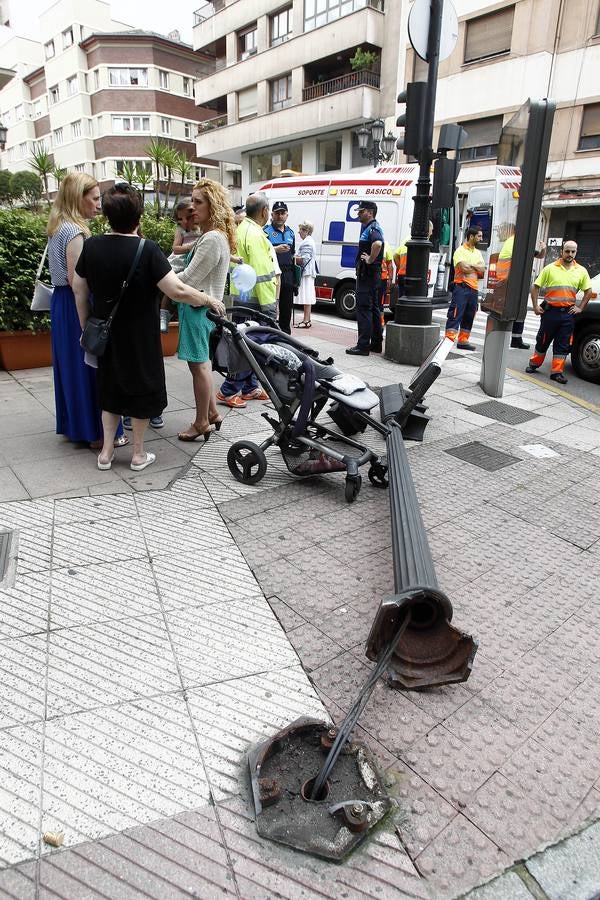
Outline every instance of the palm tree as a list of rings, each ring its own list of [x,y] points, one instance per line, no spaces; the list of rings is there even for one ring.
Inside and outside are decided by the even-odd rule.
[[[141,189],[143,205],[145,209],[145,201],[146,189],[153,179],[152,171],[144,164],[135,167],[135,182],[140,185]]]
[[[32,158],[30,161],[30,165],[43,181],[47,204],[50,205],[48,175],[53,174],[54,164],[52,157],[47,151],[44,145],[34,149],[32,153]]]
[[[55,179],[58,187],[64,178],[67,174],[67,169],[56,166],[54,166],[51,173]]]
[[[176,196],[173,204],[176,206],[182,193],[184,192],[184,187],[185,183],[192,180],[193,174],[193,167],[183,151],[181,151],[176,153],[176,160],[173,167],[174,173],[180,176],[180,181],[177,186]]]
[[[161,165],[164,165],[164,159],[165,151],[169,149],[167,144],[157,138],[152,137],[149,144],[145,149],[145,154],[154,164],[156,168],[155,187],[155,205],[157,217],[160,214],[160,203],[159,199],[160,177],[160,171]]]
[[[130,161],[125,161],[122,166],[122,171],[121,173],[123,178],[129,185],[133,185],[136,180],[137,180],[136,176],[137,166]]]
[[[167,180],[164,205],[164,215],[167,215],[168,211],[171,186],[172,185],[174,169],[175,169],[178,161],[178,152],[173,146],[167,146],[164,152],[163,160],[163,164],[166,171]]]

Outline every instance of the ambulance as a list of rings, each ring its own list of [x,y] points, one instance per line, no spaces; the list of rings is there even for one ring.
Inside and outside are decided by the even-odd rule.
[[[371,171],[314,175],[295,175],[277,178],[264,183],[254,189],[266,194],[271,205],[278,200],[287,203],[289,213],[287,222],[296,233],[298,242],[298,225],[305,219],[314,225],[313,237],[316,247],[318,273],[315,284],[317,300],[335,304],[337,312],[344,318],[355,318],[355,262],[361,228],[358,218],[358,208],[360,200],[372,200],[378,204],[377,220],[382,228],[385,240],[393,250],[410,235],[419,167],[415,164],[384,166]],[[440,253],[431,255],[429,277],[431,293],[437,277]]]

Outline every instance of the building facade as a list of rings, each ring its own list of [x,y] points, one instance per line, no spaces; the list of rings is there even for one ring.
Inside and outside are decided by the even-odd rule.
[[[309,173],[366,168],[368,161],[360,154],[355,132],[365,122],[384,115],[392,125],[399,77],[403,78],[404,54],[397,54],[401,23],[401,0],[384,0],[367,0],[294,0],[282,4],[281,0],[212,0],[196,10],[193,37],[194,48],[210,58],[201,71],[196,88],[196,103],[213,109],[213,118],[202,124],[197,141],[197,152],[204,157],[240,164],[245,189],[288,170]],[[358,47],[375,55],[370,65],[357,69],[351,62]]]
[[[122,177],[125,162],[152,170],[146,150],[152,138],[159,138],[185,153],[194,166],[188,183],[205,174],[220,180],[225,168],[214,161],[197,158],[195,140],[200,122],[213,114],[194,102],[194,85],[200,57],[188,45],[154,34],[128,28],[109,19],[110,6],[97,0],[79,4],[71,0],[60,0],[40,17],[41,43],[16,37],[3,47],[3,56],[18,65],[19,72],[0,93],[0,120],[8,129],[7,143],[0,160],[0,167],[14,171],[27,168],[35,148],[46,148],[58,168],[86,172],[99,179],[102,189]],[[29,53],[24,63],[24,47]],[[57,188],[51,177],[50,188]]]
[[[460,155],[459,191],[464,195],[470,186],[492,180],[501,129],[528,98],[553,98],[557,103],[543,198],[541,236],[577,240],[580,259],[596,273],[600,270],[600,71],[600,0],[521,0],[482,5],[480,0],[457,0],[456,7],[459,19],[458,41],[451,55],[440,64],[436,111],[436,133],[445,122],[459,122],[469,134]],[[427,68],[410,47],[407,51],[406,80],[424,80]]]

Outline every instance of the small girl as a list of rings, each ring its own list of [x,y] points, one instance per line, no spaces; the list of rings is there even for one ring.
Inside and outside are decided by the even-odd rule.
[[[194,222],[194,211],[190,201],[179,201],[174,210],[174,217],[177,223],[171,254],[168,259],[174,272],[179,273],[185,268],[185,261],[187,253],[193,249],[200,232]],[[161,301],[160,318],[160,331],[167,334],[169,322],[175,312],[176,306],[164,295]]]

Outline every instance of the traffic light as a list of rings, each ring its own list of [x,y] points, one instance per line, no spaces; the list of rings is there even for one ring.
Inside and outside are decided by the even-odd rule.
[[[460,168],[458,160],[442,156],[435,161],[433,182],[432,207],[433,210],[449,208],[453,208],[457,195],[456,182]]]
[[[398,103],[406,104],[406,112],[397,118],[396,125],[405,129],[404,137],[397,140],[396,147],[403,150],[407,156],[417,157],[423,148],[424,136],[425,103],[426,99],[427,86],[426,82],[412,82],[407,84],[407,89],[398,95]]]

